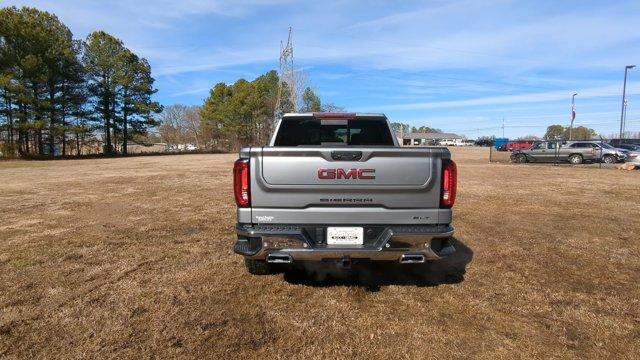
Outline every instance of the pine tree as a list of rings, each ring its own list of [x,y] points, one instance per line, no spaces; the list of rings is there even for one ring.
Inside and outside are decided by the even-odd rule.
[[[122,56],[124,49],[123,42],[103,31],[97,31],[92,33],[87,37],[85,50],[83,56],[83,61],[87,75],[88,85],[88,92],[92,99],[94,110],[100,117],[101,122],[100,126],[104,132],[104,152],[110,154],[114,152],[112,137],[114,126],[116,119],[116,107],[117,77],[120,71]]]
[[[307,87],[304,91],[302,98],[303,105],[301,109],[302,112],[317,112],[322,111],[322,107],[320,99],[310,87]]]
[[[200,111],[200,133],[210,148],[222,148],[231,149],[243,145],[256,144],[266,144],[272,131],[273,119],[276,113],[284,113],[293,111],[293,104],[289,101],[280,101],[280,109],[276,109],[279,90],[281,99],[291,99],[287,95],[288,89],[285,82],[280,84],[282,88],[278,89],[279,79],[276,71],[270,71],[249,82],[241,78],[232,85],[221,83],[216,84],[205,101]],[[303,111],[322,111],[320,98],[308,87],[304,93],[303,99],[304,107]]]
[[[116,99],[120,109],[119,118],[122,129],[122,154],[127,154],[127,144],[131,137],[130,134],[144,134],[148,126],[154,126],[158,124],[152,115],[162,112],[162,106],[156,102],[151,101],[151,97],[157,90],[153,88],[154,79],[151,75],[151,69],[146,59],[140,58],[129,50],[125,48],[120,55],[120,65],[116,77],[116,82],[118,86],[118,95]]]

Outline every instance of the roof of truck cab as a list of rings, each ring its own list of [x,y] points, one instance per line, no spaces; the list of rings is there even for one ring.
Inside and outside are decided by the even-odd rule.
[[[282,117],[315,117],[319,115],[326,114],[328,115],[333,114],[335,115],[340,114],[351,115],[357,117],[381,117],[386,118],[386,115],[383,113],[363,113],[359,112],[353,113],[343,112],[345,113],[333,112],[306,112],[302,113],[285,113]]]

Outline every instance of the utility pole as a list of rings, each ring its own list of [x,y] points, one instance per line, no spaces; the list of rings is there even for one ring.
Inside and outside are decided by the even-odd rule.
[[[626,90],[627,72],[629,69],[633,69],[636,65],[628,65],[626,66],[625,67],[625,71],[623,87],[623,93],[621,109],[620,127],[620,131],[619,138],[622,142],[623,134],[624,118],[625,112]]]
[[[626,99],[624,100],[623,125],[622,131],[623,137],[626,131],[626,118],[628,102],[628,99]]]
[[[576,116],[575,105],[575,96],[579,94],[575,93],[572,95],[572,99],[571,118],[570,129],[569,136],[569,140],[572,140],[572,129],[574,121]]]
[[[502,119],[502,136],[504,139],[505,135],[505,131],[504,116]]]

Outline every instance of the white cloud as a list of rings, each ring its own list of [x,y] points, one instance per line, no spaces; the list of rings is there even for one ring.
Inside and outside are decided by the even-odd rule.
[[[305,64],[339,63],[358,69],[397,69],[409,71],[448,69],[484,69],[522,74],[537,69],[560,68],[612,68],[640,55],[640,33],[636,32],[639,6],[632,3],[598,4],[571,7],[567,4],[530,4],[502,0],[482,1],[426,2],[412,8],[405,4],[381,8],[366,2],[310,3],[293,5],[280,9],[285,0],[245,0],[231,1],[187,0],[183,1],[159,0],[142,3],[128,0],[94,1],[15,0],[7,3],[19,5],[33,5],[55,12],[81,37],[96,29],[104,29],[122,38],[129,45],[160,66],[162,74],[174,74],[276,61],[279,41],[285,36],[287,27],[293,24],[296,59]],[[204,28],[197,20],[210,23],[216,30]],[[181,33],[196,38],[185,38],[175,41]],[[257,13],[261,10],[269,10],[272,14]],[[392,8],[400,9],[395,13],[387,13]]]
[[[569,97],[573,90],[558,90],[554,91],[529,93],[514,95],[506,95],[482,97],[470,99],[445,101],[423,102],[419,102],[385,105],[377,106],[377,110],[416,110],[446,108],[459,108],[464,107],[487,106],[533,103],[555,101],[565,101]],[[614,96],[621,96],[621,87],[618,85],[611,85],[607,86],[577,89],[581,99],[585,99]],[[627,95],[633,95],[640,94],[640,87],[630,85],[627,89]]]
[[[150,61],[160,90],[158,99],[198,102],[216,81],[233,81],[240,76],[249,78],[277,66],[280,40],[286,37],[287,27],[294,26],[295,64],[310,68],[310,80],[326,101],[365,111],[382,110],[399,117],[424,118],[426,114],[442,118],[464,111],[467,119],[495,118],[498,114],[519,108],[523,117],[544,116],[566,118],[568,97],[574,90],[580,93],[579,112],[618,112],[623,66],[640,58],[640,34],[637,30],[640,2],[634,1],[581,3],[577,5],[561,2],[519,2],[511,0],[415,1],[393,2],[352,1],[291,3],[287,0],[188,0],[184,1],[158,0],[141,3],[129,0],[96,1],[84,0],[4,0],[2,5],[29,5],[54,12],[68,25],[77,37],[84,37],[91,31],[102,29],[122,39],[126,45]],[[639,116],[637,74],[636,69],[631,75],[629,118]],[[439,127],[455,126],[453,118]]]

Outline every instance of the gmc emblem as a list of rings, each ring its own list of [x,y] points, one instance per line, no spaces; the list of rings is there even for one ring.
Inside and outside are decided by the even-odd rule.
[[[347,170],[339,168],[335,169],[319,168],[318,171],[318,179],[364,179],[368,180],[371,179],[375,179],[375,169],[351,169]]]

